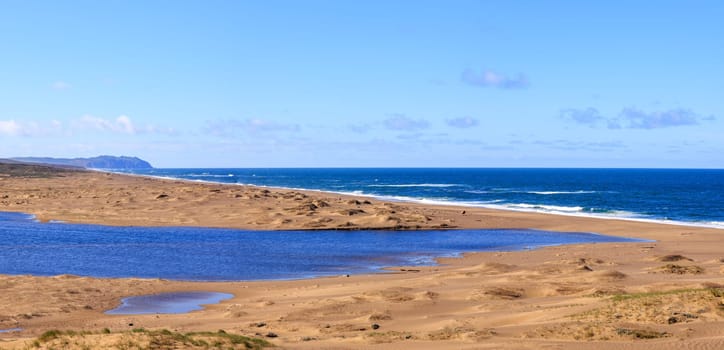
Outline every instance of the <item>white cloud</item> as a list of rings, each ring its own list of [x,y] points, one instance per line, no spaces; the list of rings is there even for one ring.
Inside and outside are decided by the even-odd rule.
[[[46,136],[55,134],[62,130],[62,125],[57,120],[50,123],[41,123],[33,121],[23,122],[24,121],[19,122],[14,120],[6,120],[4,121],[0,121],[0,135],[11,136],[21,136],[25,137],[38,136]]]
[[[108,119],[97,117],[90,115],[83,115],[77,123],[80,128],[91,129],[108,132],[113,132],[131,134],[135,134],[139,131],[128,116],[122,115],[114,119]]]
[[[121,127],[123,131],[127,133],[132,134],[136,133],[136,130],[133,124],[128,116],[122,115],[116,119],[116,123]]]
[[[461,79],[465,84],[481,87],[492,87],[504,89],[521,89],[529,87],[529,82],[526,76],[520,73],[514,77],[509,76],[489,70],[484,70],[478,73],[471,69],[465,69],[461,75]]]
[[[22,130],[22,128],[20,124],[14,120],[8,120],[4,121],[0,120],[0,133],[1,135],[12,136],[17,136],[21,134]]]
[[[165,128],[160,128],[148,124],[140,126],[135,124],[128,116],[122,115],[114,119],[107,119],[89,115],[85,115],[80,118],[73,120],[69,123],[65,123],[58,120],[42,121],[30,121],[0,120],[0,136],[19,136],[30,137],[67,136],[88,131],[114,133],[129,135],[134,135],[148,133],[175,135],[176,133],[173,129]]]
[[[73,86],[68,83],[63,81],[57,81],[52,84],[51,83],[51,88],[55,90],[67,90],[71,88]]]

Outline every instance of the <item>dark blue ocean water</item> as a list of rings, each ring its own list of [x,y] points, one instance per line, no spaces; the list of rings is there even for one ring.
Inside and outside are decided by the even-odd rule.
[[[457,255],[461,252],[528,249],[542,246],[573,243],[596,242],[635,241],[630,239],[583,233],[562,233],[528,230],[460,230],[438,231],[256,231],[179,227],[117,227],[56,223],[38,223],[26,214],[0,212],[0,274],[19,274],[48,275],[69,274],[100,277],[137,277],[191,280],[219,280],[295,279],[317,276],[377,272],[383,267],[390,266],[434,264],[433,257]]]
[[[514,210],[534,211],[564,214],[675,222],[724,228],[724,170],[655,169],[435,169],[154,169],[135,172],[139,174],[216,182],[331,191],[378,197],[386,199],[445,204],[457,204]]]

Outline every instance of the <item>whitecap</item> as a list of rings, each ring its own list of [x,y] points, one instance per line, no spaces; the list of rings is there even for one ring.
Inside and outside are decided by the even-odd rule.
[[[445,184],[427,183],[424,183],[420,184],[379,184],[368,185],[368,187],[392,187],[396,188],[417,187],[425,187],[442,188],[460,186],[462,185],[457,184]]]
[[[597,193],[597,191],[590,191],[581,190],[577,191],[529,191],[525,193],[544,195],[549,195],[568,194],[586,194]]]
[[[545,211],[568,212],[581,212],[585,208],[578,206],[563,206],[549,205],[535,204],[518,203],[514,204],[508,204],[507,206],[514,208],[533,209],[537,209]]]

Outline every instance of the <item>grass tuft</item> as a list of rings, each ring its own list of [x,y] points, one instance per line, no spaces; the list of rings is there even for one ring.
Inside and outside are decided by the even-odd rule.
[[[705,289],[676,289],[678,290],[662,291],[651,292],[633,293],[629,293],[614,295],[611,300],[616,302],[628,300],[647,298],[663,296],[667,295],[671,295],[687,293],[692,292],[699,292]]]
[[[37,340],[38,342],[43,343],[51,341],[58,338],[63,335],[63,332],[59,330],[48,330],[39,336]]]
[[[101,345],[105,337],[121,336],[114,348],[119,350],[144,349],[242,349],[258,350],[275,346],[266,340],[228,333],[222,330],[215,332],[195,332],[183,333],[171,331],[166,329],[156,330],[148,330],[144,328],[136,328],[126,332],[112,333],[110,329],[106,328],[98,332],[48,330],[32,342],[32,347],[52,349],[58,348],[66,349],[100,349],[108,347]],[[82,340],[77,338],[82,336]]]
[[[671,264],[667,264],[662,266],[657,269],[659,272],[673,274],[700,274],[704,272],[704,269],[698,266],[692,265],[691,266],[685,265]]]
[[[666,332],[661,332],[648,329],[639,329],[618,328],[616,331],[618,335],[625,336],[631,336],[637,339],[654,339],[658,338],[667,337],[671,335]]]

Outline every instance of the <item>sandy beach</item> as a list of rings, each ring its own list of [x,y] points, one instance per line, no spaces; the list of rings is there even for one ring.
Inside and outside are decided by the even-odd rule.
[[[385,274],[344,276],[288,281],[236,282],[190,282],[155,279],[105,279],[64,275],[48,277],[0,275],[0,330],[22,328],[20,332],[0,333],[0,349],[44,348],[152,348],[149,333],[131,332],[138,328],[176,332],[223,331],[266,340],[279,347],[298,349],[723,349],[724,339],[724,230],[643,222],[395,202],[328,193],[191,182],[37,166],[0,164],[0,211],[32,213],[41,221],[53,220],[110,225],[220,227],[265,230],[488,228],[529,228],[558,231],[579,231],[654,240],[642,243],[613,243],[561,246],[518,252],[470,253],[461,258],[440,259],[440,265],[429,267],[392,267]],[[235,297],[191,314],[175,315],[111,316],[102,312],[117,306],[122,297],[174,291],[208,291],[230,293]],[[52,339],[36,340],[43,332],[55,329],[89,333],[61,335]],[[195,347],[178,341],[167,348]]]

